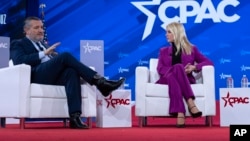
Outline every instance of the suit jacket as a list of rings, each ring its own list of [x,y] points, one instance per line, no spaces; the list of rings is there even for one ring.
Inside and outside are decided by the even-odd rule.
[[[213,65],[213,64],[210,60],[200,53],[197,47],[193,46],[192,49],[192,53],[189,55],[188,55],[183,52],[182,52],[181,56],[181,60],[184,67],[189,63],[192,65],[196,65],[196,68],[198,72],[201,71],[202,67],[206,65]],[[159,59],[157,67],[157,70],[160,76],[160,78],[157,82],[157,83],[166,82],[162,76],[169,71],[172,66],[172,53],[173,47],[171,46],[167,47],[164,47],[160,49]],[[191,73],[189,75],[188,73],[188,78],[191,84],[195,83],[195,79]]]
[[[11,58],[14,64],[15,65],[19,64],[23,64],[23,63],[31,66],[31,72],[34,72],[34,67],[40,64],[41,63],[41,59],[39,59],[39,52],[35,47],[31,41],[27,38],[26,37],[21,39],[12,41],[10,47],[10,60]],[[47,46],[43,44],[45,48]]]

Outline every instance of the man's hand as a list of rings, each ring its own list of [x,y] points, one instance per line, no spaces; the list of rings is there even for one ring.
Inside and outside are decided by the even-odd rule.
[[[196,70],[196,66],[192,65],[189,63],[185,66],[185,71],[187,74],[191,73],[191,72]]]
[[[61,44],[62,43],[58,42],[54,44],[48,48],[44,51],[45,55],[50,55],[56,53],[54,50],[57,49],[55,48]]]

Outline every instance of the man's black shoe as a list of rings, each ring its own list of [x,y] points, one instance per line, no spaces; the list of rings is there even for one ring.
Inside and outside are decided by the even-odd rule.
[[[118,88],[124,83],[125,79],[126,78],[121,78],[120,80],[116,81],[111,80],[107,80],[103,77],[99,78],[98,78],[96,82],[97,89],[102,93],[102,95],[106,97],[109,96],[109,95],[112,91],[117,89]]]
[[[77,129],[89,129],[89,128],[86,124],[82,122],[80,117],[80,113],[73,113],[75,114],[71,114],[70,117],[70,123],[69,124],[70,128]]]

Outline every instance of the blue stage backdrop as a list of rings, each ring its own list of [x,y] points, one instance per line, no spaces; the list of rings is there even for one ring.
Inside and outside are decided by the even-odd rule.
[[[25,20],[26,12],[26,0],[1,0],[0,3],[0,36],[10,37],[10,39],[14,39],[23,37],[24,33],[23,35],[22,25],[24,18]],[[19,23],[21,24],[18,24]]]
[[[158,58],[158,53],[160,48],[168,44],[165,38],[165,25],[172,21],[178,21],[184,23],[189,38],[192,43],[198,46],[202,53],[212,60],[215,64],[216,90],[216,98],[219,99],[219,88],[226,86],[226,77],[232,75],[235,83],[235,87],[240,87],[240,79],[244,73],[250,78],[250,63],[249,59],[250,55],[250,48],[248,47],[250,42],[250,19],[250,1],[244,0],[188,0],[182,1],[176,0],[172,1],[154,0],[64,0],[40,0],[40,3],[46,4],[45,13],[45,22],[47,27],[48,39],[49,43],[62,42],[61,46],[58,49],[59,52],[67,51],[73,54],[76,58],[80,59],[80,40],[104,40],[104,48],[105,56],[104,58],[105,76],[111,79],[117,79],[122,76],[127,78],[125,88],[132,89],[132,101],[135,98],[134,93],[135,71],[136,66],[148,66],[148,62],[151,57]]]

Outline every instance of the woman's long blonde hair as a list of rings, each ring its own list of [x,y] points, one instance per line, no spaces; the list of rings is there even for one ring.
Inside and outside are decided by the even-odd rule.
[[[167,30],[168,32],[168,30],[173,34],[174,38],[174,43],[177,49],[176,55],[177,54],[179,53],[181,49],[187,54],[191,54],[192,50],[192,46],[193,46],[189,41],[186,35],[185,29],[183,25],[184,24],[182,24],[178,22],[173,22],[169,24],[168,24],[166,28]]]

